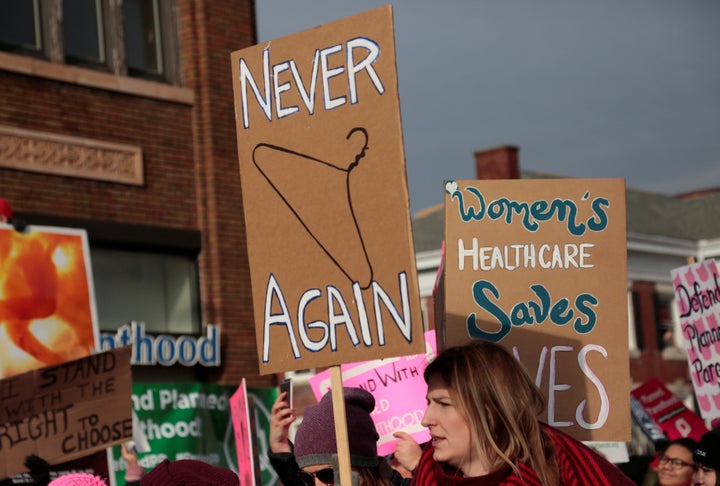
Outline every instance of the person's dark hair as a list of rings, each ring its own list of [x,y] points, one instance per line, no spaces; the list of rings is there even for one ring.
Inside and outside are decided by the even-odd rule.
[[[545,406],[544,398],[520,362],[504,348],[496,344],[484,341],[475,341],[466,345],[449,348],[438,355],[425,369],[424,378],[427,383],[432,375],[438,375],[447,386],[452,397],[468,424],[476,453],[487,460],[492,471],[507,465],[517,471],[519,461],[528,464],[538,475],[544,485],[559,484],[559,473],[552,441],[543,430],[539,417]]]
[[[666,451],[671,445],[676,445],[684,447],[692,453],[695,451],[698,445],[698,442],[691,438],[687,437],[685,438],[681,438],[675,439],[666,444],[662,451]]]

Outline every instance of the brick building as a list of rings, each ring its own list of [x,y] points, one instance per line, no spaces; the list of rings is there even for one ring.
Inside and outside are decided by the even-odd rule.
[[[199,2],[189,0],[101,2],[65,2],[44,0],[37,2],[2,2],[0,17],[0,195],[12,203],[16,217],[32,225],[84,228],[88,232],[101,331],[112,333],[131,320],[144,323],[147,334],[203,335],[207,323],[221,329],[221,367],[134,367],[135,380],[194,380],[233,384],[246,376],[249,386],[272,386],[275,378],[258,374],[237,155],[230,53],[256,43],[254,3],[250,0]]]

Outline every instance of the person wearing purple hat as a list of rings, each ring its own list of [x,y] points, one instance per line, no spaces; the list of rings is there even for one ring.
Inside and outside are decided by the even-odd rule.
[[[295,437],[294,455],[301,470],[300,476],[307,486],[334,484],[337,459],[337,448],[331,392],[327,392],[318,404],[307,408]],[[350,455],[350,462],[354,475],[358,475],[360,486],[377,485],[391,485],[390,481],[381,475],[379,467],[382,460],[377,453],[377,442],[379,438],[371,415],[375,407],[375,400],[372,394],[360,388],[345,387],[343,391],[345,402]]]
[[[701,438],[694,452],[693,457],[696,469],[693,478],[693,484],[697,486],[720,486],[720,448],[720,429],[716,428],[704,434]]]

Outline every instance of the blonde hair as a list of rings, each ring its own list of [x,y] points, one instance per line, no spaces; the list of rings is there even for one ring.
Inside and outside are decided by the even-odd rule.
[[[472,440],[473,452],[483,459],[492,472],[508,465],[519,474],[518,462],[525,462],[538,476],[544,486],[559,484],[559,474],[552,441],[543,430],[538,416],[544,409],[546,401],[519,361],[500,345],[484,341],[475,341],[466,345],[449,348],[441,353],[425,369],[424,376],[426,383],[433,374],[439,376],[448,387],[451,397],[468,424]]]

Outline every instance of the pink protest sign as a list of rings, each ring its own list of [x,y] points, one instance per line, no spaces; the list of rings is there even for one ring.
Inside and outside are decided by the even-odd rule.
[[[394,452],[396,440],[392,434],[397,431],[406,431],[420,444],[429,441],[427,429],[420,424],[426,405],[425,399],[427,388],[423,375],[424,369],[437,353],[436,346],[435,331],[425,332],[426,353],[414,355],[342,365],[343,386],[362,388],[372,393],[376,401],[376,407],[372,416],[380,437],[378,441],[378,455],[386,455]],[[326,370],[310,378],[310,384],[318,401],[330,388],[330,371]]]
[[[240,385],[229,401],[235,438],[238,464],[238,474],[240,478],[240,484],[247,485],[252,485],[256,484],[254,476],[255,471],[252,441],[250,433],[251,427],[251,422],[246,384],[244,377]]]
[[[685,406],[682,401],[667,388],[657,378],[653,378],[632,391],[631,395],[638,400],[644,409],[670,441],[680,438],[689,437],[698,440],[707,430],[705,423],[700,417]]]
[[[692,381],[702,417],[708,419],[720,417],[720,389],[718,385],[720,376],[720,343],[718,338],[720,331],[720,278],[715,260],[709,260],[676,269],[671,272],[689,366]]]

